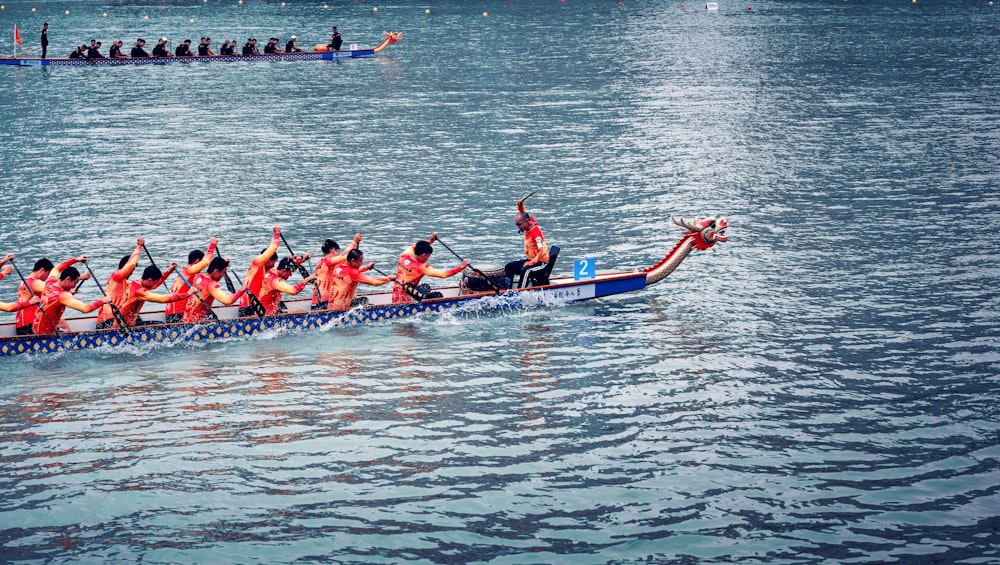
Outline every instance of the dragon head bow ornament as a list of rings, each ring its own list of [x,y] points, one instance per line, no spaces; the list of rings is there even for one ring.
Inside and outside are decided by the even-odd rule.
[[[695,218],[695,220],[690,222],[680,218],[671,217],[672,221],[677,225],[690,230],[684,235],[697,235],[694,242],[695,247],[700,250],[705,250],[712,247],[718,242],[724,242],[728,241],[726,233],[728,226],[727,220],[723,217],[717,219],[713,217],[703,218]]]

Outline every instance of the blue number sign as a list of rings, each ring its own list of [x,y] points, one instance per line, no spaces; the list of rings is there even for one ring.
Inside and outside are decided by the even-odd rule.
[[[587,258],[585,259],[579,259],[574,261],[574,281],[594,279],[596,275],[596,258]]]

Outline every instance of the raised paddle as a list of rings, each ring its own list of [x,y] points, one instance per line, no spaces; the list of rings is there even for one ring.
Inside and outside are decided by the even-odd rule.
[[[263,319],[266,315],[266,309],[262,304],[259,299],[249,288],[245,288],[245,291],[252,308],[257,317]],[[225,275],[227,286],[230,290],[231,293],[235,291],[232,283],[229,277],[229,272],[227,268]],[[242,288],[243,283],[235,272],[232,273]],[[220,256],[223,255],[216,244],[216,250]]]
[[[532,191],[532,192],[520,199],[518,202],[522,204],[529,198],[534,195],[537,191]]]
[[[198,292],[184,276],[180,269],[175,271],[175,272],[188,288],[194,290],[194,296],[208,308],[208,312],[212,319],[218,321],[218,316],[212,309],[200,296]],[[155,262],[144,243],[143,248],[152,265],[155,266]]]
[[[282,241],[291,255],[296,264],[297,269],[300,275],[304,278],[308,278],[310,275],[308,271],[297,261],[295,261],[296,255],[290,246],[285,238],[283,233],[279,233]],[[318,297],[320,294],[318,283],[314,279],[313,283]]]
[[[107,303],[111,308],[114,318],[118,324],[121,331],[127,336],[131,333],[132,329],[124,315],[114,303],[110,302]],[[84,262],[84,265],[99,288],[103,296],[107,297],[106,292],[87,262]]]
[[[470,263],[468,267],[481,276],[494,291],[498,296],[503,292],[487,275]],[[449,247],[446,243],[441,240],[440,235],[435,240],[440,243],[450,252],[454,255],[461,261],[465,261],[466,260]]]
[[[38,308],[48,322],[53,328],[57,336],[62,342],[62,336],[58,327],[51,319],[39,303]],[[8,262],[12,265],[28,291],[30,295],[34,295],[34,292],[31,288],[26,279],[20,271],[13,259]],[[65,343],[63,343],[64,349],[65,347]]]

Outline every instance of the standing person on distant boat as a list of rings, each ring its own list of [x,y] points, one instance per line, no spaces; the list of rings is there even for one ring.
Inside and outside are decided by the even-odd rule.
[[[135,45],[131,50],[131,58],[147,58],[150,56],[149,53],[144,50],[145,40],[141,38],[138,38]]]
[[[275,265],[277,261],[277,250],[281,241],[281,232],[279,226],[274,226],[272,242],[257,256],[253,259],[244,277],[244,282],[248,292],[259,298],[264,277]],[[240,301],[239,317],[255,315],[255,311],[249,297],[245,294]]]
[[[328,310],[333,311],[345,311],[353,307],[367,303],[367,298],[355,298],[358,284],[362,283],[374,286],[381,286],[393,280],[393,276],[377,277],[371,277],[363,274],[362,264],[364,260],[363,253],[358,249],[353,249],[347,253],[346,262],[337,265],[333,270],[332,276],[333,280],[333,290],[329,299]],[[372,262],[367,268],[374,267]]]
[[[172,57],[167,48],[167,43],[168,39],[164,37],[159,40],[156,46],[154,46],[152,53],[152,57]]]
[[[35,262],[31,274],[18,287],[18,302],[28,302],[34,297],[39,300],[42,296],[45,288],[45,283],[55,268],[52,262],[45,257]],[[33,322],[38,310],[37,300],[32,306],[20,311],[15,319],[16,335],[29,335],[33,333]],[[82,256],[78,258],[72,258],[60,263],[56,272],[66,270],[86,256]],[[86,273],[80,279],[87,279],[90,275]]]
[[[429,285],[420,285],[421,279],[425,276],[440,278],[448,278],[460,272],[471,263],[467,258],[458,266],[447,270],[433,268],[427,263],[433,252],[432,244],[437,238],[437,233],[432,233],[428,240],[419,241],[404,250],[399,257],[396,278],[402,283],[393,287],[392,302],[397,303],[413,302],[413,297],[405,291],[410,284],[414,287],[421,286],[424,296],[430,289]]]
[[[212,305],[215,300],[226,306],[232,305],[245,295],[246,290],[244,286],[231,295],[228,294],[220,288],[218,283],[225,275],[229,262],[221,257],[216,257],[211,262],[208,268],[207,274],[196,274],[191,283],[197,295],[192,295],[187,299],[182,320],[185,323],[193,323],[201,321],[208,317]]]
[[[338,31],[336,26],[333,26],[332,29],[331,41],[329,46],[332,51],[339,51],[342,45],[343,41],[341,35]]]
[[[235,55],[235,50],[236,48],[235,41],[230,42],[230,39],[226,38],[220,50],[220,55],[225,56],[231,56]]]
[[[109,328],[114,326],[114,319],[112,305],[120,308],[123,300],[128,279],[132,274],[138,263],[141,256],[144,243],[144,238],[138,238],[136,247],[132,254],[124,256],[120,260],[118,269],[109,276],[105,286],[105,294],[112,299],[110,303],[102,307],[97,317],[97,329]]]
[[[520,232],[524,234],[524,248],[526,259],[518,260],[507,263],[505,267],[506,278],[512,283],[519,274],[526,278],[532,272],[544,269],[549,260],[549,252],[544,236],[538,223],[526,210],[524,202],[531,194],[517,201],[517,208],[518,212],[514,218],[514,222]]]
[[[170,293],[175,294],[188,290],[190,287],[185,283],[185,279],[190,282],[195,276],[210,265],[216,251],[217,239],[212,237],[206,253],[196,248],[188,254],[188,265],[181,268],[180,275],[173,282]],[[184,302],[174,302],[166,304],[166,323],[173,323],[181,321],[186,306]]]
[[[316,275],[309,276],[293,286],[286,282],[297,268],[296,260],[288,257],[281,259],[276,267],[272,269],[265,275],[259,299],[265,309],[266,315],[270,316],[278,313],[282,308],[282,294],[297,295],[311,282],[316,279]]]
[[[358,232],[346,250],[342,254],[337,242],[331,239],[326,239],[321,249],[325,255],[317,263],[315,275],[316,274],[317,285],[313,292],[312,305],[312,310],[327,310],[329,300],[334,288],[333,269],[338,265],[347,261],[347,253],[357,248],[363,236]],[[362,272],[368,269],[362,268]]]
[[[44,22],[41,34],[41,50],[42,48],[41,57],[42,59],[46,59],[47,55],[47,48],[49,44],[48,35],[48,23]]]
[[[166,295],[150,292],[162,284],[177,267],[176,262],[171,262],[166,273],[161,272],[154,264],[145,268],[140,281],[129,281],[119,308],[129,325],[134,326],[148,325],[155,322],[146,322],[139,319],[139,314],[145,302],[172,304],[180,304],[183,309],[185,301],[193,295],[196,291],[188,289]],[[117,321],[112,317],[111,322],[118,328]]]
[[[206,37],[202,39],[202,42],[198,49],[198,56],[215,56],[216,54],[210,47],[211,43],[211,39]]]
[[[303,50],[295,45],[297,38],[295,35],[292,35],[290,39],[286,44],[285,48],[285,52],[288,53],[302,52]]]
[[[194,55],[190,48],[191,42],[193,42],[189,39],[185,39],[175,50],[175,57],[193,57]]]
[[[58,269],[52,271],[45,282],[43,291],[32,326],[33,332],[38,335],[44,335],[56,333],[58,327],[65,327],[62,318],[66,308],[71,308],[82,313],[89,313],[110,302],[111,298],[107,296],[88,304],[82,302],[73,296],[77,284],[82,278],[78,270],[74,267],[69,267],[62,271]],[[87,256],[83,255],[75,260],[81,262],[87,262]]]

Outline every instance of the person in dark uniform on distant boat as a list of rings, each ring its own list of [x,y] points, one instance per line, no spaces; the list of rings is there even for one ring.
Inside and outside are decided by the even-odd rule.
[[[101,59],[105,58],[99,51],[103,43],[91,40],[91,46],[88,48],[86,56],[87,60],[97,59]]]
[[[329,45],[330,49],[334,51],[339,51],[342,45],[343,41],[341,35],[338,31],[336,26],[333,26],[332,31],[331,42]]]
[[[74,59],[81,59],[85,58],[86,50],[86,46],[82,45],[76,48],[67,58]]]
[[[167,48],[166,44],[168,39],[164,37],[159,40],[156,46],[154,46],[152,53],[152,57],[172,57]]]
[[[126,55],[121,52],[121,49],[124,43],[120,40],[114,40],[109,50],[109,58],[115,59],[120,58],[126,58]]]
[[[271,37],[268,41],[264,48],[264,54],[274,54],[279,52],[277,49],[278,42],[278,38]]]
[[[226,38],[220,50],[220,55],[227,56],[231,56],[235,55],[235,50],[236,48],[235,41],[230,42],[230,39]]]
[[[211,39],[207,37],[202,39],[202,43],[199,45],[198,52],[198,56],[215,56],[216,54],[210,47],[211,43]]]
[[[187,39],[182,42],[175,50],[175,57],[193,57],[194,55],[190,48],[191,40]]]
[[[47,55],[47,48],[49,43],[47,34],[48,30],[48,22],[43,23],[43,27],[41,33],[41,47],[42,51],[41,56],[42,59],[46,59]]]
[[[141,38],[138,38],[135,45],[131,50],[131,58],[148,58],[149,54],[144,49],[145,44],[145,40]]]
[[[288,53],[302,52],[303,50],[295,45],[295,42],[297,38],[295,35],[292,35],[290,39],[286,44],[285,48],[285,52]]]

